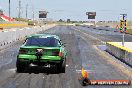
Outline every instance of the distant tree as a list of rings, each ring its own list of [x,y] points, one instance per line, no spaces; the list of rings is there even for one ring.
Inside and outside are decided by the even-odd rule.
[[[3,15],[3,10],[0,9],[0,15]]]
[[[70,19],[67,19],[68,24],[70,21],[71,23]]]
[[[61,20],[60,18],[59,22],[63,22],[62,18]]]

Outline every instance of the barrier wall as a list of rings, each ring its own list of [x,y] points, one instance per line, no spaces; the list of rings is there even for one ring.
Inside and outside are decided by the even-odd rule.
[[[119,45],[114,42],[108,42],[106,43],[107,47],[107,51],[122,61],[126,63],[131,66],[132,66],[132,50],[125,47]]]
[[[32,34],[35,34],[48,29],[53,27],[56,25],[45,25],[41,27],[38,26],[30,28],[28,27],[22,28],[18,30],[17,28],[15,31],[15,29],[11,31],[6,31],[4,32],[0,31],[0,50],[1,50],[14,42],[21,40],[25,38],[25,36],[28,36]]]
[[[17,27],[21,27],[28,26],[28,23],[22,22],[13,21],[13,22],[0,21],[0,28],[4,28]]]

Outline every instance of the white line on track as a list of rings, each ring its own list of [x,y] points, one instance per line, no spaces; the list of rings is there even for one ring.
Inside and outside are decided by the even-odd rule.
[[[94,71],[92,70],[83,70],[86,71],[89,73],[92,73]],[[77,73],[81,73],[81,70],[76,70]]]
[[[106,43],[100,39],[97,38],[84,32],[80,31],[80,29],[77,29],[75,28],[73,29],[85,35],[86,36],[92,37],[91,38],[99,41],[104,44]]]

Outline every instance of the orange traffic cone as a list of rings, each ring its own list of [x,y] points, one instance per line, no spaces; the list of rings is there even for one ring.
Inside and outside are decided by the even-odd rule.
[[[81,84],[84,86],[91,84],[91,82],[88,77],[89,77],[88,71],[85,71],[83,67],[82,68],[81,74],[82,72]]]
[[[87,70],[86,72],[82,66],[82,72],[81,70],[82,74],[82,77],[87,78],[88,78],[88,75],[89,77]]]

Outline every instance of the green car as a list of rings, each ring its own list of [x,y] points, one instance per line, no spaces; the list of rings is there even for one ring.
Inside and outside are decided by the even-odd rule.
[[[28,67],[32,65],[30,64],[44,67],[46,66],[47,68],[47,66],[51,67],[52,65],[57,67],[57,72],[64,73],[65,73],[66,59],[67,52],[66,51],[64,46],[61,41],[59,37],[55,35],[43,34],[37,34],[35,35],[34,35],[27,37],[24,44],[20,47],[19,54],[17,56],[16,66],[17,68],[17,72],[22,72]]]

